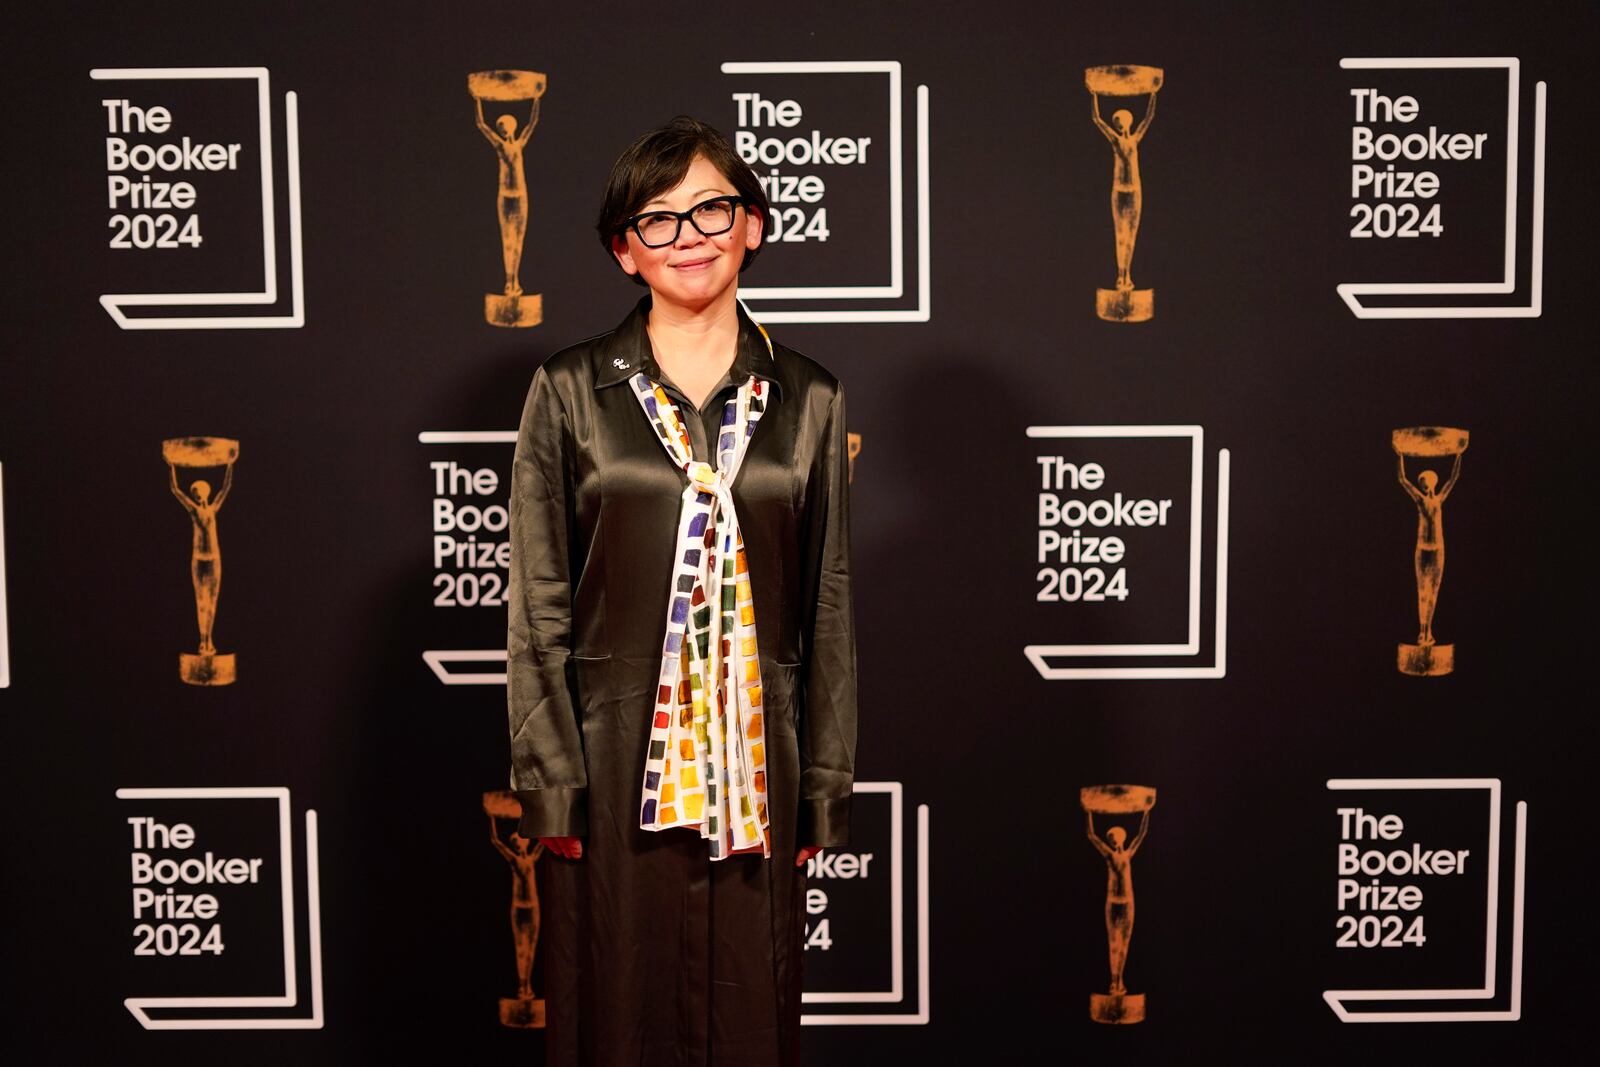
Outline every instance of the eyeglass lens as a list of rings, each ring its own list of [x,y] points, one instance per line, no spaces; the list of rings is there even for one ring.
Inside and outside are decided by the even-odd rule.
[[[705,202],[691,208],[688,214],[693,225],[703,236],[713,236],[727,231],[732,227],[734,216],[734,204],[731,200],[719,199]],[[639,218],[636,231],[647,246],[658,247],[673,243],[679,236],[682,220],[679,214],[668,212],[660,212]]]

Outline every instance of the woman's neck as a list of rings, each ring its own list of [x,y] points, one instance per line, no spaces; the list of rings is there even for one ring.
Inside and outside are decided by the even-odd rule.
[[[647,324],[647,330],[658,359],[669,372],[676,367],[725,370],[736,348],[740,329],[736,300],[731,292],[727,299],[717,301],[700,309],[689,309],[653,297]]]

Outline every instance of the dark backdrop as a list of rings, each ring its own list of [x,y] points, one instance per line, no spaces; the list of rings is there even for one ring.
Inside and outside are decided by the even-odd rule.
[[[1595,930],[1584,853],[1593,713],[1583,712],[1590,605],[1591,311],[1594,8],[1582,3],[1262,5],[915,4],[712,7],[279,3],[199,7],[44,4],[14,22],[3,78],[9,104],[7,350],[1,437],[10,687],[0,692],[5,744],[7,1041],[32,1058],[354,1062],[438,1041],[467,1059],[542,1062],[540,1035],[499,1026],[494,1001],[513,992],[506,867],[490,846],[479,794],[506,786],[507,742],[501,687],[442,684],[423,651],[492,649],[503,640],[503,608],[435,607],[431,461],[507,469],[509,445],[426,445],[420,432],[513,429],[531,372],[549,353],[618,322],[637,293],[602,255],[590,227],[606,167],[633,135],[683,110],[734,128],[730,93],[767,84],[718,70],[723,61],[897,60],[903,69],[905,295],[825,304],[927,313],[926,321],[773,323],[773,335],[837,372],[849,388],[861,713],[858,779],[903,787],[906,999],[836,1010],[918,1013],[915,808],[928,806],[928,1021],[807,1028],[808,1061],[858,1062],[959,1052],[1008,1060],[1109,1054],[1155,1064],[1207,1047],[1285,1060],[1505,1059],[1583,1039]],[[1521,1022],[1342,1025],[1320,995],[1325,989],[1470,986],[1486,939],[1482,875],[1425,878],[1426,946],[1337,950],[1335,778],[1475,778],[1502,782],[1499,996],[1442,1008],[1509,1010],[1514,803],[1529,805]],[[1219,449],[1231,460],[1225,678],[1049,679],[1023,649],[1123,629],[1118,607],[1183,620],[1157,572],[1188,548],[1187,529],[1129,547],[1129,602],[1039,604],[1037,456],[1107,457],[1114,450],[1027,436],[1028,426],[1202,426],[1203,501],[1159,450],[1109,467],[1106,489],[1201,508],[1201,625],[1196,656],[1050,660],[1052,666],[1214,664]],[[116,95],[172,104],[172,138],[244,142],[245,173],[196,177],[206,244],[159,251],[109,250],[103,84],[90,68],[237,65],[270,69],[280,288],[290,287],[284,92],[297,93],[305,293],[303,328],[122,330],[96,302],[100,294],[259,287],[261,210],[250,85],[117,86]],[[277,1017],[308,1015],[304,811],[318,812],[325,1027],[311,1032],[146,1032],[121,1002],[129,996],[274,994],[276,888],[224,898],[229,952],[186,960],[131,955],[129,816],[184,819],[219,856],[277,856],[271,808],[117,798],[117,788],[287,786],[295,858],[301,1004]],[[1504,74],[1342,71],[1344,56],[1515,56],[1521,61],[1518,292],[1457,302],[1528,303],[1535,81],[1549,83],[1542,316],[1360,321],[1335,294],[1339,282],[1497,279],[1506,146]],[[1490,134],[1483,162],[1440,164],[1443,237],[1351,239],[1351,87],[1417,94],[1423,126]],[[496,66],[544,71],[550,85],[525,157],[531,196],[522,286],[544,296],[544,323],[521,331],[486,325],[481,295],[500,286],[491,152],[474,128],[465,75]],[[240,658],[232,687],[183,686],[172,661],[195,641],[182,512],[167,492],[159,442],[196,433],[241,440],[234,489],[219,517],[226,566],[217,643]],[[1113,281],[1108,147],[1089,122],[1084,67],[1152,63],[1167,73],[1141,154],[1145,200],[1134,279],[1158,293],[1150,323],[1099,321],[1091,290]],[[1459,660],[1450,677],[1412,678],[1395,671],[1395,645],[1414,636],[1413,509],[1395,482],[1390,430],[1429,423],[1468,428],[1473,440],[1447,511],[1449,558],[1436,626]],[[1105,989],[1104,868],[1084,837],[1079,787],[1127,781],[1159,789],[1149,835],[1136,860],[1139,910],[1128,987],[1149,997],[1149,1021],[1126,1029],[1091,1023],[1085,996]],[[754,285],[860,282],[885,262],[882,172],[828,173],[830,244],[774,244],[747,278]],[[1405,847],[1488,849],[1484,798],[1366,792],[1357,803],[1406,815]],[[888,137],[881,90],[820,78],[797,129]],[[929,88],[931,304],[917,295],[916,86]],[[889,935],[863,911],[850,934],[878,962]],[[225,314],[291,314],[288,300]]]

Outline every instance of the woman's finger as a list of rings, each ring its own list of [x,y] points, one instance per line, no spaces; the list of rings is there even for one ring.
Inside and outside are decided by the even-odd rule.
[[[544,837],[539,839],[550,850],[563,858],[570,859],[582,858],[582,848],[581,839],[575,836],[560,836],[558,837]]]

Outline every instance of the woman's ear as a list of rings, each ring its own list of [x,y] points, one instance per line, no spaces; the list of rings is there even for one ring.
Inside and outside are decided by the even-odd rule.
[[[626,232],[615,234],[611,241],[611,248],[614,256],[625,273],[631,275],[638,275],[638,267],[629,248]]]
[[[745,209],[747,213],[748,222],[746,227],[745,246],[747,250],[754,251],[761,247],[765,232],[765,217],[760,208],[750,205],[746,205]]]

